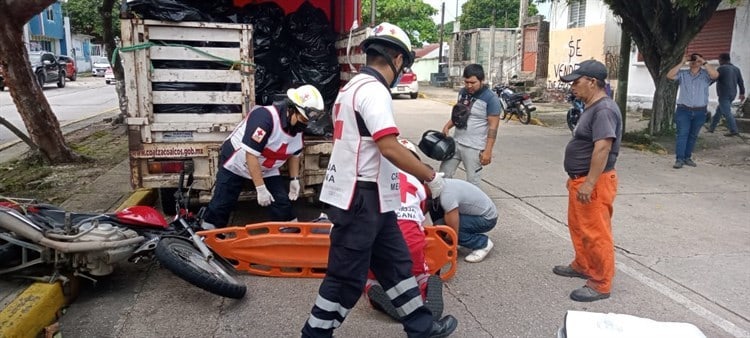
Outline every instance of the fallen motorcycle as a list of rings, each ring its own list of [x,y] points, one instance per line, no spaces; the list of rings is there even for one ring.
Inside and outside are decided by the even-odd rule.
[[[28,199],[0,197],[0,272],[0,276],[18,272],[33,267],[50,267],[52,272],[50,276],[33,278],[50,282],[67,279],[66,275],[71,273],[95,282],[97,277],[111,274],[116,264],[125,261],[137,262],[145,258],[155,258],[165,267],[184,280],[207,291],[228,298],[243,298],[246,292],[246,286],[235,279],[232,274],[233,268],[204,244],[202,237],[195,233],[200,230],[201,211],[196,215],[188,211],[189,190],[193,180],[192,173],[188,175],[187,194],[183,193],[184,173],[180,177],[180,186],[175,193],[177,214],[169,224],[158,211],[149,206],[134,206],[111,214],[90,214],[69,212],[55,206]]]
[[[531,113],[537,109],[531,100],[529,93],[515,93],[510,87],[503,85],[497,85],[493,87],[493,91],[498,97],[503,107],[503,114],[501,118],[507,121],[514,115],[516,115],[519,121],[524,124],[529,124],[531,119]]]

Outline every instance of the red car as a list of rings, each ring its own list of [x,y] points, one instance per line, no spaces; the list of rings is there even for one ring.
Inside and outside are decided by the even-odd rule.
[[[75,61],[75,59],[69,56],[61,55],[59,56],[58,57],[58,62],[63,63],[65,63],[66,71],[65,73],[67,78],[71,81],[75,81],[77,77],[77,69]]]

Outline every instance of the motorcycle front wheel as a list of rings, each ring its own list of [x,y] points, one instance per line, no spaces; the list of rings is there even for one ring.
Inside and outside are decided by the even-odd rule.
[[[530,117],[531,111],[530,113],[530,109],[524,106],[518,110],[518,118],[521,123],[525,124],[529,124],[530,122]]]
[[[161,240],[157,246],[155,252],[156,257],[161,264],[176,275],[194,285],[212,293],[225,297],[237,299],[243,298],[246,292],[246,286],[238,281],[226,271],[225,267],[215,259],[207,260],[203,255],[189,240],[180,238],[168,237]]]

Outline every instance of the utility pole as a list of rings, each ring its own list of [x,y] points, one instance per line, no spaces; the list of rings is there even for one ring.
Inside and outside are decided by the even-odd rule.
[[[441,18],[440,31],[439,48],[438,69],[438,73],[442,73],[442,69],[443,67],[442,63],[443,59],[443,45],[444,27],[445,21],[444,23],[445,7],[445,2],[442,2],[441,9]]]

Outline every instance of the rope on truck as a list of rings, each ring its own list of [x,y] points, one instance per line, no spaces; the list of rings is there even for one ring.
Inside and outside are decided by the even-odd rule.
[[[158,43],[147,41],[148,42],[122,47],[116,47],[111,58],[111,64],[115,64],[118,54],[122,52],[132,52],[153,47],[163,46],[174,47],[181,47],[189,49],[197,53],[221,62],[229,66],[229,70],[233,70],[237,69],[241,66],[248,66],[253,68],[257,67],[255,63],[240,61],[242,60],[232,60],[215,55],[190,45],[169,43],[162,42]],[[246,72],[241,72],[241,75],[248,76],[253,74]],[[150,71],[153,72],[153,64],[150,64]]]

